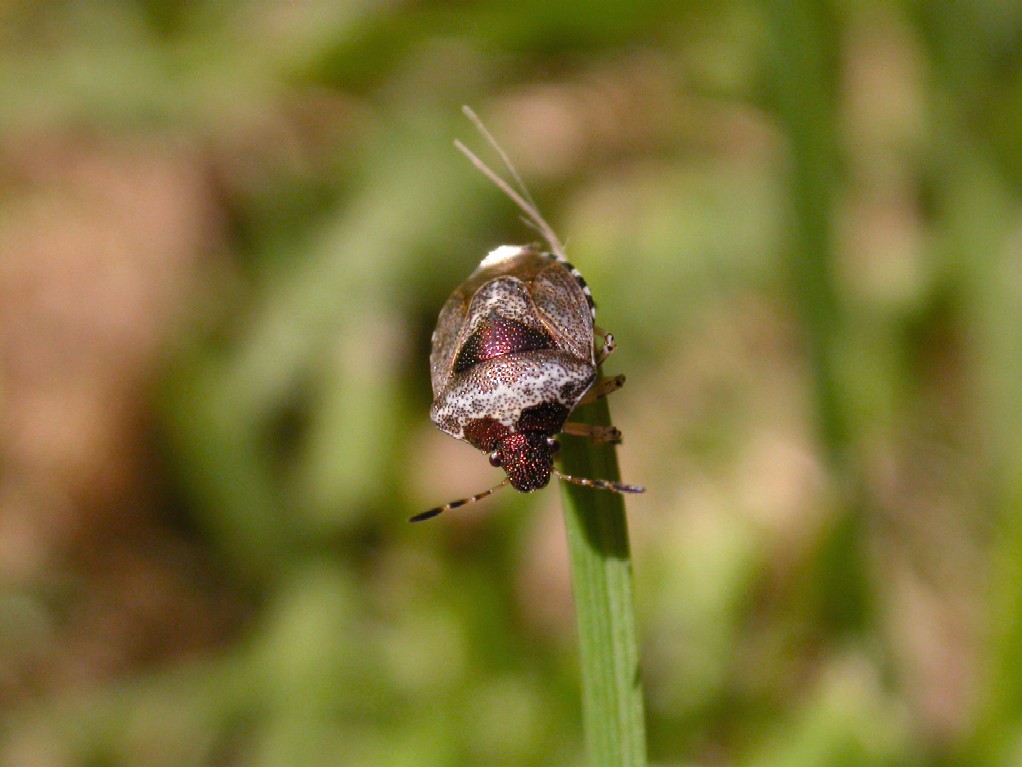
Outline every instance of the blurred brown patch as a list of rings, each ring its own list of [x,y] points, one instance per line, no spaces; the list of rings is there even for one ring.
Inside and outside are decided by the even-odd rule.
[[[70,682],[96,682],[135,664],[195,650],[216,641],[237,610],[225,609],[216,578],[195,546],[160,516],[148,390],[163,352],[179,326],[219,236],[216,208],[205,176],[192,148],[172,140],[66,135],[23,137],[0,148],[0,402],[0,600],[0,643],[8,660],[0,677],[0,700],[14,703],[18,697]]]

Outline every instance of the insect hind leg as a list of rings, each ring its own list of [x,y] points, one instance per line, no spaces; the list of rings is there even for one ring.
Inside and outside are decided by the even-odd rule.
[[[596,357],[596,363],[599,367],[613,352],[616,348],[616,343],[613,334],[605,331],[597,326],[594,329],[594,334],[603,338],[603,343]]]

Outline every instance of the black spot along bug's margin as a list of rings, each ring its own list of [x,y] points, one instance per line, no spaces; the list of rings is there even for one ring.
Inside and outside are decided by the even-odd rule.
[[[546,487],[552,474],[566,482],[621,493],[643,493],[644,487],[565,475],[552,467],[559,433],[583,436],[598,442],[620,443],[621,435],[617,428],[567,422],[576,406],[608,394],[622,386],[625,377],[599,378],[598,367],[614,349],[613,336],[595,327],[595,303],[581,274],[567,261],[562,244],[540,213],[506,154],[471,109],[463,110],[500,157],[520,191],[516,191],[460,142],[454,142],[473,164],[524,211],[526,223],[540,233],[552,252],[533,246],[500,246],[489,253],[465,282],[454,291],[441,310],[433,336],[430,363],[434,399],[429,416],[442,431],[487,453],[492,466],[503,468],[507,475],[501,483],[476,495],[439,506],[410,518],[415,523],[484,498],[509,484],[523,493]],[[595,336],[604,340],[597,352]]]

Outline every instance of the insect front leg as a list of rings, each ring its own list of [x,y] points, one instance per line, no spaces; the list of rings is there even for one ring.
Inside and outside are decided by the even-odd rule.
[[[608,443],[613,444],[620,444],[622,440],[622,434],[616,427],[595,425],[589,424],[569,422],[564,424],[563,433],[575,436],[585,437],[598,444]]]

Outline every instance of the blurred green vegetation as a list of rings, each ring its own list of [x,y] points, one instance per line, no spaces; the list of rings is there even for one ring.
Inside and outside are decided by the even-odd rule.
[[[660,765],[937,765],[1022,764],[1022,4],[1004,1],[631,3],[34,2],[7,0],[0,16],[0,763],[30,767],[125,765],[582,765],[583,755],[577,655],[558,493],[504,494],[431,523],[408,526],[409,514],[492,485],[495,473],[477,452],[442,435],[429,424],[428,342],[439,306],[490,247],[532,238],[512,207],[451,146],[455,137],[480,146],[459,108],[470,103],[504,144],[594,292],[620,347],[606,367],[630,378],[613,402],[624,479],[650,488],[630,505],[651,762]]]

